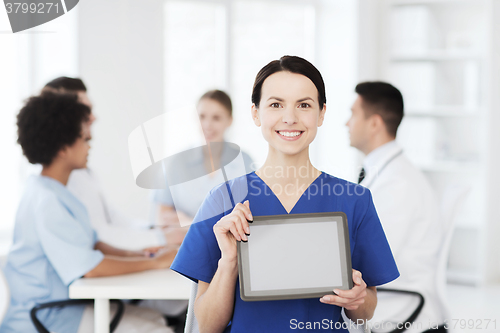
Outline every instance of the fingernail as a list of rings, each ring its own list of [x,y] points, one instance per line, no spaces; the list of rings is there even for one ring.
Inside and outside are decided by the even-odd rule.
[[[338,295],[340,291],[341,290],[335,289],[334,288],[333,292]]]
[[[253,220],[251,220],[247,219],[247,222],[252,223],[253,223]]]
[[[330,297],[324,297],[323,299],[326,301],[330,301],[331,300]]]
[[[245,233],[246,236],[250,236],[250,233]]]

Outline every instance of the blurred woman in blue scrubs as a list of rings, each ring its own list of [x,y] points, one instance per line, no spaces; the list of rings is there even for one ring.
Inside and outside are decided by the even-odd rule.
[[[95,232],[91,227],[85,207],[65,188],[72,170],[86,167],[90,141],[89,107],[78,102],[76,95],[67,94],[46,93],[29,99],[17,116],[18,142],[29,162],[43,165],[41,174],[30,179],[20,203],[16,218],[13,244],[8,256],[4,272],[11,291],[11,303],[0,329],[1,333],[27,332],[37,332],[30,319],[29,312],[37,303],[68,299],[68,284],[81,277],[93,277],[115,275],[152,269],[169,267],[176,253],[175,249],[166,249],[153,258],[149,258],[149,251],[124,251],[98,241]],[[79,329],[84,311],[84,306],[69,306],[64,308],[50,309],[40,312],[39,319],[50,332],[79,333],[84,331]],[[145,328],[149,324],[147,332],[172,332],[163,322],[148,322],[135,315],[125,315],[116,332],[123,332],[133,326]]]

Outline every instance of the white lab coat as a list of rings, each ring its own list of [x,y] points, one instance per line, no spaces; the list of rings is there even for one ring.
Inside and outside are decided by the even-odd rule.
[[[80,169],[72,171],[67,186],[70,192],[76,196],[86,207],[92,227],[97,233],[98,239],[102,241],[118,248],[130,250],[137,250],[149,247],[164,245],[165,241],[163,233],[159,230],[153,230],[147,229],[147,223],[130,218],[110,206],[108,202],[104,196],[99,183],[94,174],[88,169]]]
[[[443,228],[440,221],[437,199],[426,177],[409,161],[395,141],[391,141],[370,153],[366,158],[363,164],[367,176],[360,184],[367,187],[372,191],[374,203],[401,275],[394,281],[383,286],[387,288],[410,290],[419,292],[425,297],[425,304],[413,327],[405,332],[421,332],[444,322],[443,313],[436,291],[437,286],[435,277],[439,252],[443,238]],[[386,297],[380,292],[378,305],[372,322],[376,323],[388,318],[399,320],[407,319],[418,303],[415,297],[397,296]]]

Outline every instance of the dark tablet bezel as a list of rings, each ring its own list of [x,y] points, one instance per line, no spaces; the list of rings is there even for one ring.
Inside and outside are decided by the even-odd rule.
[[[243,301],[260,301],[273,300],[296,299],[321,297],[327,294],[334,294],[332,289],[341,289],[345,290],[352,289],[353,285],[352,276],[352,267],[348,225],[346,213],[340,212],[327,212],[325,213],[297,214],[262,216],[254,216],[253,223],[250,223],[250,236],[252,226],[298,223],[327,222],[331,222],[333,218],[341,223],[337,223],[341,261],[342,277],[342,285],[338,286],[333,286],[310,288],[285,289],[258,291],[252,291],[250,281],[248,253],[248,242],[238,242],[237,246],[238,254],[238,268],[240,288],[240,295]],[[311,218],[316,219],[311,222]],[[248,240],[251,241],[251,235]]]

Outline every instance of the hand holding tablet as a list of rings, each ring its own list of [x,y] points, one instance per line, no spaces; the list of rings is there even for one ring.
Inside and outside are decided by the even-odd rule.
[[[356,310],[360,305],[364,303],[364,300],[367,294],[366,289],[366,283],[363,281],[361,272],[360,272],[352,268],[352,273],[354,285],[353,289],[347,290],[334,289],[334,293],[337,295],[326,295],[321,298],[320,297],[320,301],[327,304],[337,305],[338,306],[343,307],[347,310]]]
[[[223,217],[214,227],[214,232],[222,254],[222,258],[232,260],[238,259],[238,269],[240,280],[240,294],[242,299],[246,301],[289,299],[321,297],[321,302],[349,307],[363,301],[366,286],[357,271],[352,272],[347,218],[344,213],[338,212],[307,214],[296,214],[252,217],[248,201],[237,204],[231,213]],[[353,289],[353,277],[358,281]],[[338,290],[334,296],[333,289]]]
[[[253,220],[249,205],[248,199],[244,204],[238,203],[230,214],[225,216],[215,224],[213,228],[221,253],[221,258],[232,260],[237,258],[237,242],[242,241],[247,241],[250,233],[249,224],[248,222]]]

